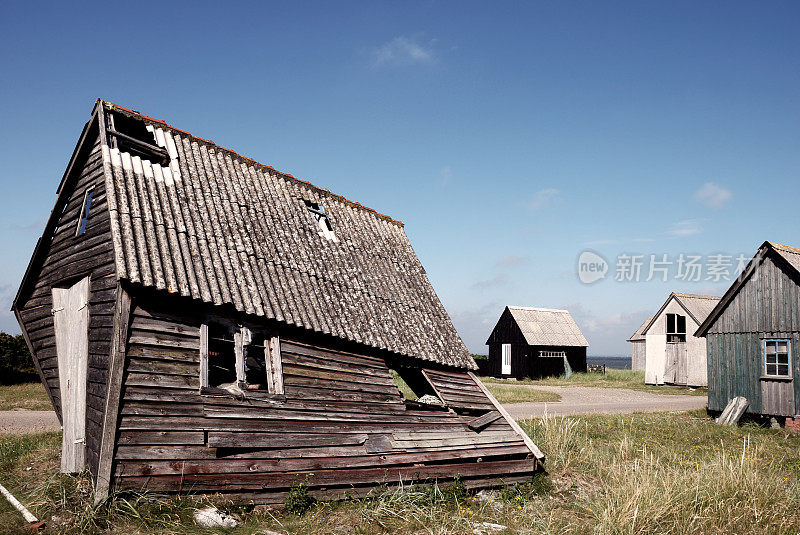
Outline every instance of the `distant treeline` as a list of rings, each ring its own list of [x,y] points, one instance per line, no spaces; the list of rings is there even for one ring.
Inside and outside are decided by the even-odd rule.
[[[13,336],[4,332],[0,332],[0,384],[7,385],[35,381],[39,380],[32,358],[25,341],[22,335]]]

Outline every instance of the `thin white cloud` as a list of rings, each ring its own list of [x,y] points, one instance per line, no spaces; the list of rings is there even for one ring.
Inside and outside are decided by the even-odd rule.
[[[48,218],[45,217],[27,224],[20,225],[18,224],[12,224],[8,226],[12,230],[20,230],[24,231],[41,230],[43,229],[46,223]]]
[[[431,40],[427,42],[421,42],[414,38],[403,36],[399,36],[388,42],[371,50],[372,62],[373,66],[378,67],[388,65],[400,65],[429,64],[434,62],[436,58],[435,40]]]
[[[670,229],[667,232],[668,235],[675,238],[689,236],[699,234],[702,230],[699,219],[688,219],[679,221],[672,225]]]
[[[472,288],[481,290],[495,287],[505,285],[508,281],[508,277],[504,274],[499,274],[492,277],[493,278],[477,281],[472,284]]]
[[[725,205],[732,197],[732,192],[712,182],[708,182],[695,192],[694,197],[695,200],[711,208],[719,209]]]
[[[524,264],[528,262],[529,258],[512,254],[501,257],[497,260],[496,265],[500,267],[516,267]]]
[[[452,179],[453,174],[451,166],[447,165],[442,168],[439,173],[438,185],[443,188],[449,185]]]
[[[505,305],[495,300],[482,304],[476,304],[469,308],[452,308],[448,307],[453,323],[470,351],[479,354],[487,354],[487,348],[485,342],[503,311]]]
[[[589,247],[596,247],[606,245],[610,245],[615,244],[620,242],[620,240],[614,239],[599,239],[597,240],[593,240],[588,242],[584,242],[583,245]]]
[[[559,190],[554,188],[547,188],[538,191],[533,200],[529,204],[529,208],[536,210],[542,208],[546,205],[557,200],[559,196]]]

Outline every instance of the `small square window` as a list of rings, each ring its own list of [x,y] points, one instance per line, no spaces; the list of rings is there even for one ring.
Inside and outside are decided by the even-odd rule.
[[[766,340],[764,343],[764,371],[766,376],[791,377],[791,372],[790,367],[789,344],[789,340]]]
[[[94,189],[93,187],[86,190],[84,196],[78,224],[76,231],[76,237],[85,233],[92,202],[94,193]]]
[[[667,325],[666,328],[667,342],[670,343],[686,342],[686,317],[683,315],[667,313],[666,320]]]
[[[280,395],[284,395],[283,376],[280,349],[280,340],[277,334],[264,331],[255,331],[221,318],[215,318],[202,325],[200,332],[200,388],[219,388],[242,396],[247,391],[259,391]]]

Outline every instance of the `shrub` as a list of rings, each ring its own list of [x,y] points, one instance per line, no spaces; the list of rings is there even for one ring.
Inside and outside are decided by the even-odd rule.
[[[306,482],[296,482],[290,489],[286,497],[285,506],[286,511],[297,516],[301,516],[314,505],[315,500],[308,492],[308,487]]]
[[[519,504],[525,503],[538,496],[542,496],[551,493],[553,489],[553,485],[550,479],[546,474],[539,473],[534,476],[532,480],[503,487],[500,492],[500,498],[504,501]]]

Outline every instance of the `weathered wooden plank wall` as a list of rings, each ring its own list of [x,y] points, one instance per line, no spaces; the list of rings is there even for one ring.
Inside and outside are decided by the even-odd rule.
[[[105,192],[105,186],[99,138],[88,142],[92,148],[84,161],[76,164],[76,176],[68,179],[64,186],[68,197],[56,229],[49,243],[43,243],[42,261],[40,266],[33,266],[36,270],[18,305],[20,318],[40,367],[43,381],[51,394],[56,412],[61,417],[57,359],[53,318],[51,290],[53,286],[66,285],[83,276],[90,275],[89,322],[89,349],[86,422],[86,462],[91,471],[96,473],[106,391],[106,373],[116,288],[115,270]],[[85,234],[76,237],[76,229],[86,189],[95,187],[91,208]],[[42,240],[49,240],[51,236],[44,236]]]
[[[643,340],[631,342],[632,350],[632,361],[631,370],[637,370],[644,371],[645,367],[645,341]]]
[[[708,365],[709,410],[722,411],[730,398],[744,395],[750,402],[748,413],[761,413],[763,409],[760,378],[763,373],[763,340],[770,338],[785,338],[791,340],[791,360],[793,377],[800,377],[800,319],[797,314],[800,307],[800,281],[792,271],[785,268],[773,253],[769,253],[753,274],[743,285],[711,326],[707,335]],[[794,382],[795,413],[799,413],[800,383],[795,378]]]
[[[281,501],[289,486],[306,478],[314,494],[325,496],[360,493],[382,481],[390,483],[403,479],[448,478],[459,473],[469,485],[486,485],[488,480],[514,482],[530,476],[535,466],[524,443],[503,419],[495,420],[476,432],[466,426],[475,416],[495,409],[466,373],[435,369],[426,369],[440,394],[453,404],[457,411],[407,409],[383,359],[281,338],[285,392],[285,400],[240,400],[232,396],[199,394],[199,319],[156,312],[164,309],[140,299],[132,318],[114,473],[119,488],[228,493],[268,503]]]

